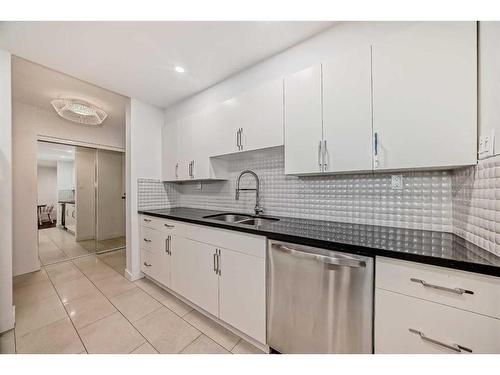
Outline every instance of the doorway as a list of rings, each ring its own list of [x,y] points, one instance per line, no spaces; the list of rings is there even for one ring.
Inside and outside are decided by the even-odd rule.
[[[38,141],[37,168],[38,194],[37,214],[38,226],[38,253],[41,264],[46,265],[93,254],[125,248],[125,184],[124,172],[125,158],[123,152],[114,151],[42,141]]]

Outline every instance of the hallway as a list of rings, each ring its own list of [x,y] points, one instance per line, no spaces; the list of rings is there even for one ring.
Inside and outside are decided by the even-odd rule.
[[[39,271],[14,278],[14,302],[16,306],[16,328],[0,336],[0,353],[71,353],[75,354],[120,353],[200,353],[227,354],[262,353],[256,348],[193,309],[145,278],[132,283],[123,277],[125,265],[125,250],[119,250],[97,256],[93,255],[44,267]]]

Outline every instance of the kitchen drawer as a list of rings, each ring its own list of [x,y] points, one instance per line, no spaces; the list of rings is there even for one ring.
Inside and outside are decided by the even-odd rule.
[[[173,220],[160,218],[144,215],[142,215],[141,222],[141,226],[148,227],[146,228],[155,229],[164,232],[168,234],[180,234],[185,224]]]
[[[376,288],[375,299],[375,353],[402,354],[400,353],[420,354],[424,353],[431,354],[469,353],[464,349],[460,349],[457,345],[468,348],[474,353],[500,353],[500,320],[469,312],[432,302]],[[452,346],[447,348],[437,342]],[[422,334],[410,332],[410,328]]]
[[[498,318],[500,318],[500,278],[434,266],[386,258],[376,257],[376,287],[419,298]]]
[[[156,269],[155,264],[154,254],[149,251],[142,249],[141,252],[141,271],[145,274],[154,278],[155,278],[156,275],[155,270]]]
[[[185,237],[193,240],[212,245],[219,248],[224,248],[234,250],[249,255],[265,258],[267,245],[265,237],[246,233],[194,224],[185,225],[184,234]]]
[[[142,226],[153,229],[157,229],[161,227],[161,221],[162,219],[150,216],[144,215],[141,216],[141,222],[140,220],[141,226]]]

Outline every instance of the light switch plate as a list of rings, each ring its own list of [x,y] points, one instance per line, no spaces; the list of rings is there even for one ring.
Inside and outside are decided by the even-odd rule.
[[[392,175],[391,178],[391,188],[394,190],[402,190],[403,188],[403,176],[401,175]]]
[[[494,129],[491,129],[490,132],[485,135],[480,136],[479,141],[478,153],[478,157],[479,159],[483,159],[494,155],[495,133]]]

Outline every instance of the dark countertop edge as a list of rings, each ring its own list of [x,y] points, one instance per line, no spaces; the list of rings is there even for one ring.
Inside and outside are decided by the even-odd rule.
[[[157,213],[145,210],[139,210],[138,213],[154,217],[163,218],[184,222],[253,234],[267,237],[268,239],[295,243],[308,246],[324,248],[325,249],[373,257],[378,256],[403,260],[454,269],[487,275],[500,277],[500,267],[489,265],[429,256],[368,247],[339,242],[335,242],[312,238],[272,232],[251,227],[245,227],[225,223],[206,220],[195,219],[161,213]]]

